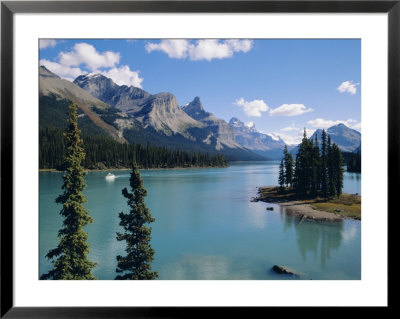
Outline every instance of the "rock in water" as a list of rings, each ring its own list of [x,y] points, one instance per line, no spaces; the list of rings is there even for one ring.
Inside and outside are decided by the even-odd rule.
[[[275,264],[272,268],[273,271],[278,274],[291,275],[291,276],[300,277],[301,275],[288,268],[284,266],[276,265]]]

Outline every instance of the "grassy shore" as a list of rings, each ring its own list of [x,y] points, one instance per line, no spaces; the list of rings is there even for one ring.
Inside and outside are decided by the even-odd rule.
[[[359,195],[347,194],[343,194],[338,197],[332,198],[326,201],[320,197],[314,198],[298,199],[296,195],[292,189],[286,187],[283,191],[278,187],[260,187],[258,190],[258,196],[255,200],[281,204],[296,214],[306,218],[310,217],[314,219],[323,219],[334,220],[338,218],[347,218],[361,220],[361,198]]]

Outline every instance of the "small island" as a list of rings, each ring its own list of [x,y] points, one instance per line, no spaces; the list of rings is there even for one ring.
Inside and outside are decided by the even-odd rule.
[[[325,201],[323,198],[298,199],[294,191],[289,189],[286,189],[282,192],[279,187],[271,186],[258,187],[258,196],[253,200],[271,203],[275,203],[285,208],[288,213],[301,219],[309,219],[321,221],[339,221],[345,218],[361,220],[361,196],[357,194],[342,194],[337,198],[333,198]]]
[[[339,148],[335,143],[331,143],[330,136],[326,134],[325,130],[322,130],[322,136],[321,147],[316,134],[315,140],[308,140],[305,130],[302,141],[298,148],[295,162],[286,145],[283,151],[283,157],[280,164],[278,181],[280,186],[258,187],[258,197],[253,200],[258,201],[262,201],[270,203],[277,203],[281,206],[285,207],[287,212],[303,220],[308,219],[323,221],[340,221],[344,218],[361,220],[361,196],[358,194],[346,194],[342,193],[343,183],[343,157]],[[268,211],[273,207],[267,207]]]

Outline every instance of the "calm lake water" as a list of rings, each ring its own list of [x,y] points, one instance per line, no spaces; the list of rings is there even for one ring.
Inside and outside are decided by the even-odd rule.
[[[152,225],[152,245],[156,252],[153,267],[163,280],[174,279],[223,279],[268,280],[285,278],[269,271],[274,264],[284,265],[304,274],[303,279],[323,280],[338,279],[361,279],[361,222],[348,220],[338,223],[327,223],[304,221],[300,223],[289,216],[277,205],[250,201],[257,193],[257,186],[277,185],[279,162],[274,162],[232,163],[229,168],[154,170],[140,170],[147,192],[146,203],[156,220]],[[112,183],[105,179],[106,172],[91,172],[86,175],[87,187],[85,191],[88,201],[87,207],[95,221],[86,227],[91,247],[89,258],[99,264],[93,271],[98,279],[111,280],[115,278],[116,256],[124,253],[124,242],[116,242],[116,232],[120,230],[118,212],[128,210],[125,199],[121,193],[122,188],[129,186],[129,171],[112,171],[117,177]],[[53,201],[61,192],[62,172],[40,172],[40,228],[39,249],[40,275],[51,268],[51,262],[44,257],[48,251],[57,246],[57,232],[61,227],[62,219],[59,213],[61,206]],[[361,175],[356,173],[345,173],[343,193],[361,193]],[[266,206],[273,206],[275,211],[267,211]]]

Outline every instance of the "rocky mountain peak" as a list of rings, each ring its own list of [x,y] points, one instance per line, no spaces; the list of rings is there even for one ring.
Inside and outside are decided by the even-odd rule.
[[[127,111],[130,109],[137,110],[140,103],[151,96],[149,93],[137,87],[124,85],[121,86],[117,84],[111,79],[101,74],[96,73],[86,74],[78,76],[74,81],[74,83],[95,97],[110,105],[118,108],[123,111]]]
[[[345,124],[341,123],[328,128],[326,132],[331,138],[332,142],[337,144],[342,151],[353,152],[360,147],[361,143],[361,133],[355,130],[348,127]],[[317,129],[311,137],[310,139],[313,140],[315,139],[316,134],[320,142],[322,138],[322,129]]]
[[[57,75],[53,73],[44,66],[42,64],[39,69],[39,76],[45,78],[55,78],[59,79],[61,78]]]
[[[234,127],[238,128],[243,127],[245,126],[243,122],[241,122],[238,118],[234,117],[233,116],[229,122],[229,126],[230,124],[233,128]]]
[[[103,75],[97,73],[93,73],[91,74],[84,74],[77,77],[73,82],[75,84],[79,86],[84,89],[90,89],[91,87],[100,86],[102,89],[106,88],[110,89],[111,88],[115,88],[118,86],[111,80],[113,79],[108,78]]]
[[[256,128],[253,122],[245,123],[234,117],[229,121],[229,125],[233,128],[236,142],[244,147],[253,151],[268,158],[278,158],[281,156],[284,143],[280,138],[259,132]]]
[[[193,118],[197,120],[207,117],[211,115],[211,113],[205,111],[200,99],[197,95],[193,100],[192,102],[188,103],[182,107],[183,111],[187,114]]]

